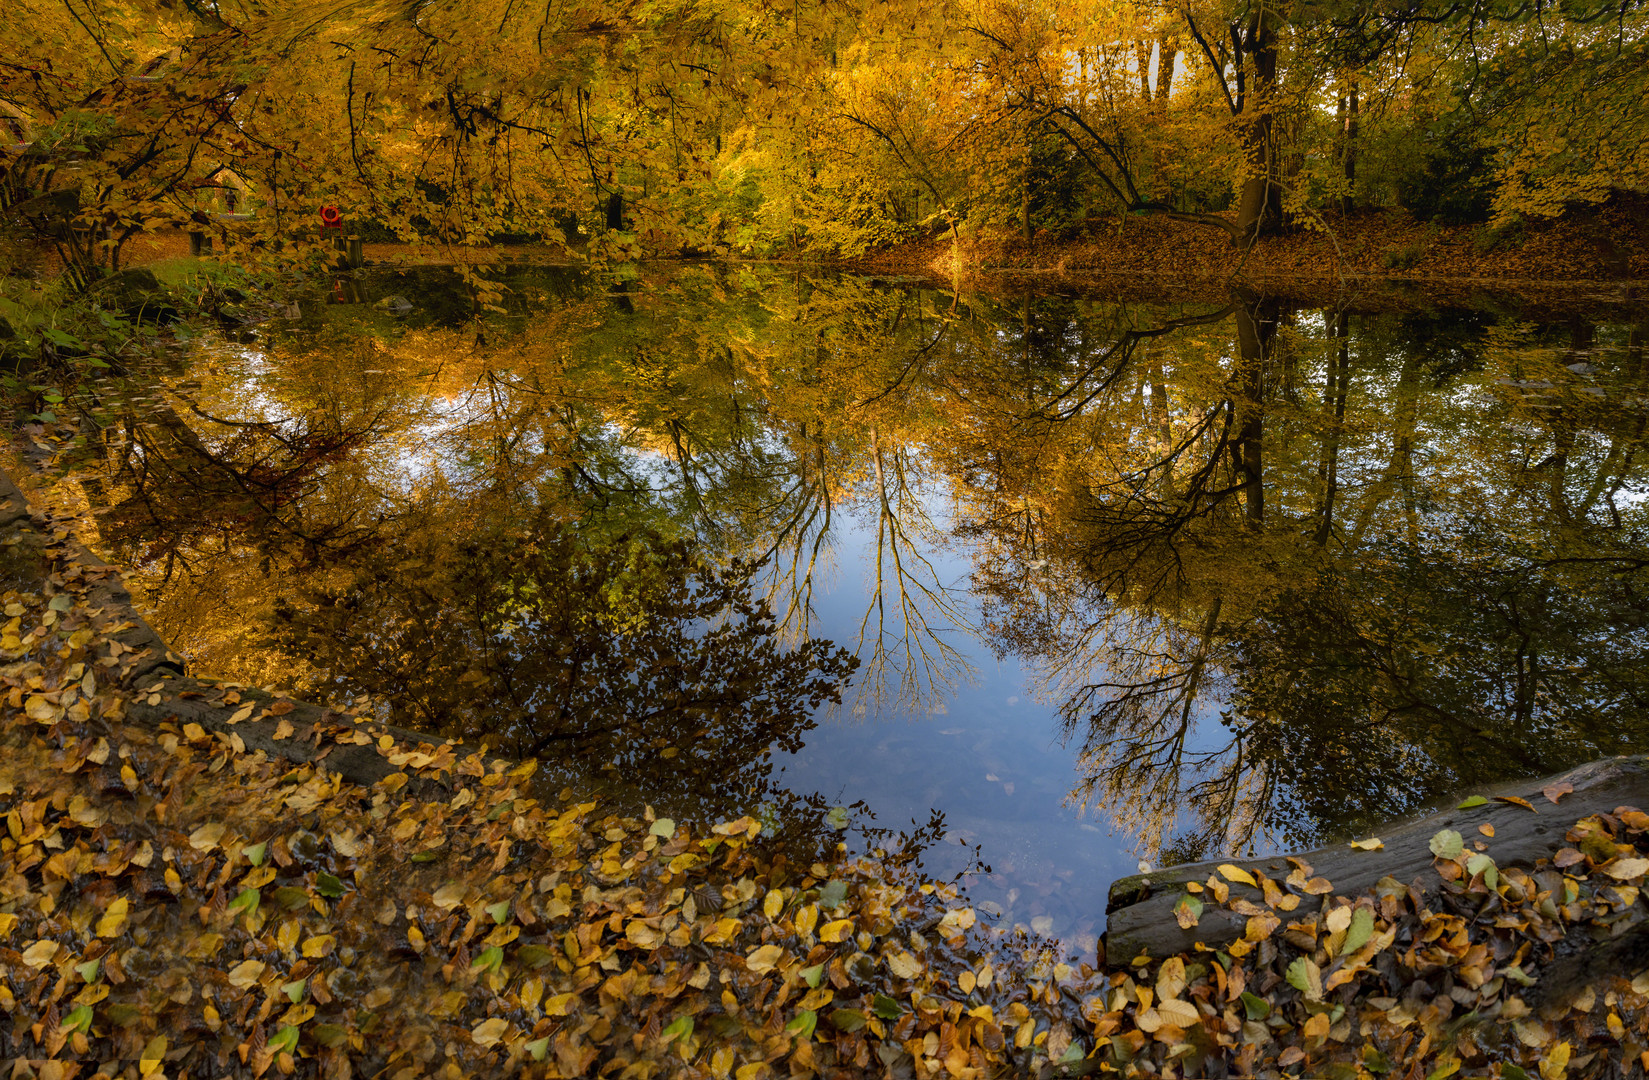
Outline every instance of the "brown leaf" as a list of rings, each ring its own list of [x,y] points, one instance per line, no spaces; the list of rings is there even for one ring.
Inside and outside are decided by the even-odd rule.
[[[1557,804],[1562,796],[1574,792],[1573,783],[1565,782],[1560,782],[1547,785],[1541,792],[1550,803]]]

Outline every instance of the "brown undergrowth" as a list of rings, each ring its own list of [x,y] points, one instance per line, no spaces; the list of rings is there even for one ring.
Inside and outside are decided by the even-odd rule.
[[[1170,279],[1240,279],[1255,283],[1310,283],[1333,289],[1353,281],[1605,282],[1649,280],[1649,196],[1619,194],[1599,207],[1575,211],[1560,219],[1499,230],[1483,225],[1450,226],[1420,223],[1402,211],[1363,211],[1345,217],[1332,213],[1290,233],[1264,238],[1246,253],[1234,247],[1222,231],[1151,214],[1097,220],[1061,236],[1042,232],[1029,244],[1020,232],[1005,230],[953,240],[946,234],[869,253],[852,264],[870,270],[950,274],[1012,272],[1052,276],[1106,275]]]

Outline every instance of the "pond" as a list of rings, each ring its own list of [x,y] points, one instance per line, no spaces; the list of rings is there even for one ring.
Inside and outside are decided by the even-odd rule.
[[[962,878],[983,910],[1086,951],[1103,927],[1104,886],[1145,860],[1155,863],[1349,838],[1460,791],[1649,747],[1645,313],[1601,303],[1579,311],[1500,301],[1447,310],[1395,295],[1303,301],[1242,291],[1199,298],[960,293],[933,284],[749,267],[681,266],[610,276],[546,267],[509,270],[501,295],[478,295],[447,269],[368,273],[245,333],[179,340],[168,363],[106,385],[84,403],[83,446],[66,458],[112,558],[130,566],[162,632],[196,672],[369,707],[405,727],[477,737],[540,758],[552,783],[696,822],[757,812],[804,850],[900,844],[932,875]]]

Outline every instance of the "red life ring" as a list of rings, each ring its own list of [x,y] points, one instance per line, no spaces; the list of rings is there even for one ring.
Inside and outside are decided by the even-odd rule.
[[[320,214],[323,226],[328,228],[341,226],[341,213],[335,206],[327,205],[322,208]]]

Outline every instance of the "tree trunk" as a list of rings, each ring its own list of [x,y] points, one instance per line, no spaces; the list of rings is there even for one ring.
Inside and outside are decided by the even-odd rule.
[[[1349,355],[1348,316],[1343,312],[1330,324],[1338,341],[1338,349],[1332,353],[1324,390],[1324,405],[1332,405],[1333,419],[1325,439],[1319,475],[1323,490],[1319,524],[1313,541],[1321,547],[1333,535],[1333,519],[1338,488],[1338,455],[1349,387]]]
[[[619,192],[611,192],[608,197],[606,204],[606,226],[609,230],[622,231],[623,227],[623,195]]]
[[[1238,469],[1244,479],[1244,497],[1248,520],[1257,524],[1264,521],[1263,451],[1265,383],[1269,347],[1277,326],[1276,301],[1251,300],[1237,306],[1235,312],[1238,333],[1241,368],[1236,377],[1240,387],[1236,408],[1238,431],[1234,441]]]
[[[1141,99],[1148,107],[1152,100],[1150,81],[1150,67],[1152,44],[1149,40],[1140,39],[1135,41],[1136,59]]]
[[[1159,38],[1157,42],[1158,56],[1158,69],[1155,93],[1155,102],[1158,111],[1162,111],[1166,106],[1171,90],[1171,85],[1175,74],[1177,54],[1173,40],[1166,35]]]
[[[1341,213],[1349,216],[1354,206],[1356,171],[1356,147],[1359,123],[1359,101],[1357,80],[1353,77],[1349,79],[1343,130],[1342,167],[1345,191],[1341,198]]]
[[[1242,40],[1251,64],[1247,72],[1248,85],[1242,92],[1242,111],[1239,116],[1245,172],[1238,203],[1237,244],[1247,246],[1261,235],[1278,230],[1283,222],[1277,155],[1273,136],[1277,62],[1276,38],[1271,24],[1275,17],[1261,8],[1251,18]],[[1234,37],[1240,32],[1233,27]]]

